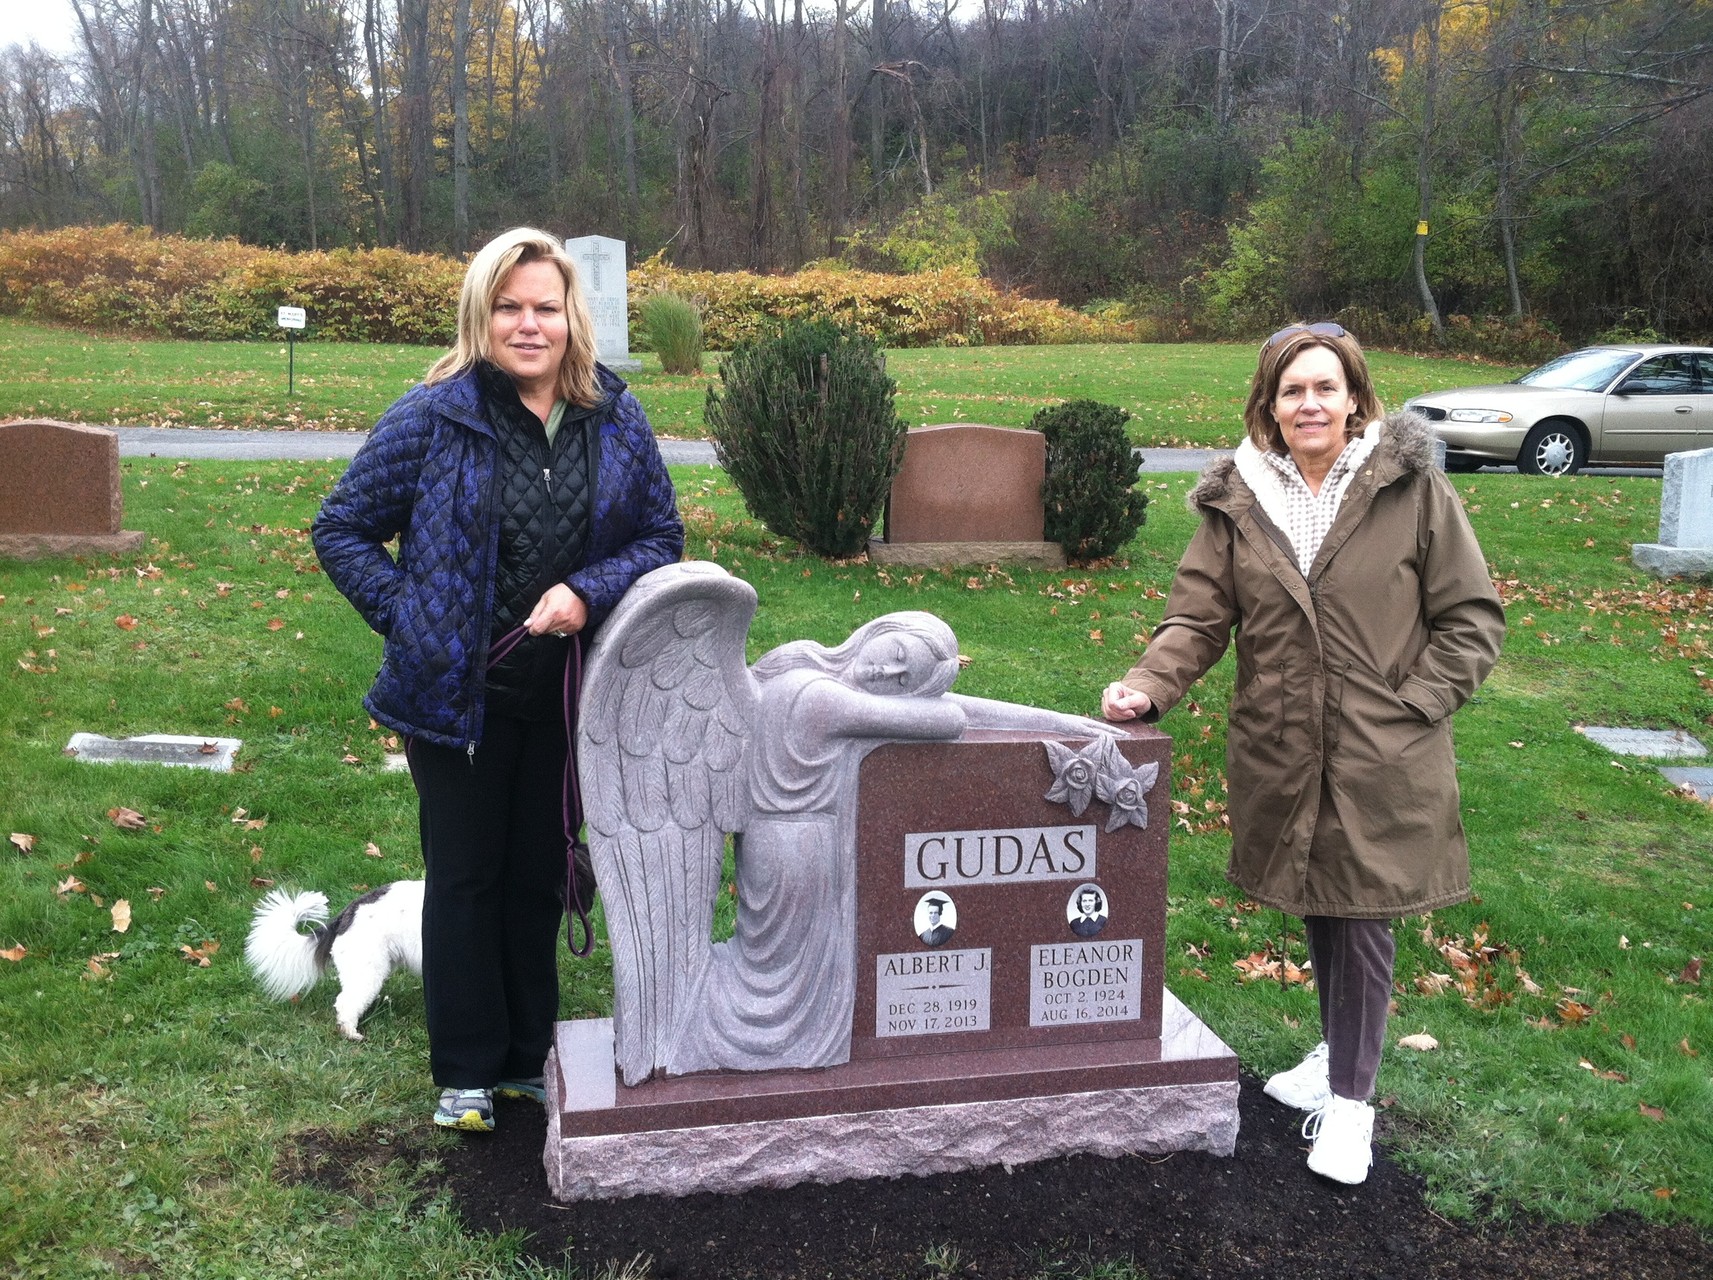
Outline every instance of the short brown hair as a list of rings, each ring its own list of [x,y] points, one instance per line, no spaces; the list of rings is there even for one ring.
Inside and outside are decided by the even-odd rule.
[[[1282,454],[1286,452],[1282,432],[1271,410],[1285,369],[1304,351],[1317,347],[1326,347],[1338,355],[1355,407],[1346,425],[1347,439],[1362,435],[1369,423],[1384,416],[1384,409],[1375,392],[1365,357],[1356,336],[1347,332],[1336,335],[1316,333],[1306,327],[1291,330],[1262,349],[1244,412],[1244,422],[1249,439],[1258,450]]]
[[[597,404],[601,394],[595,371],[596,354],[592,321],[578,281],[576,267],[558,239],[534,228],[518,227],[501,234],[479,251],[470,263],[460,292],[455,346],[432,365],[424,380],[431,385],[453,377],[490,355],[490,331],[494,301],[514,268],[545,260],[557,268],[565,282],[565,302],[569,333],[556,385],[556,396],[584,408]]]

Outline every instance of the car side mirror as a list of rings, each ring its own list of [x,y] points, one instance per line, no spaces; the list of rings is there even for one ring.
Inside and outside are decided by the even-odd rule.
[[[1621,396],[1637,393],[1643,389],[1643,385],[1640,381],[1633,379],[1627,379],[1613,389],[1613,394]]]

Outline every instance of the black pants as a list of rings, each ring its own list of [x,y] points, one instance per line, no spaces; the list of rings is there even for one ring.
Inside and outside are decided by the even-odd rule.
[[[1312,916],[1305,918],[1307,939],[1320,1007],[1323,1035],[1329,1049],[1329,1079],[1332,1092],[1341,1097],[1364,1101],[1372,1096],[1385,1040],[1395,956],[1395,942],[1389,920]]]
[[[562,784],[568,747],[564,725],[556,719],[538,722],[489,715],[475,755],[417,740],[409,743],[409,764],[418,793],[426,883],[422,925],[425,1001],[433,1081],[444,1088],[487,1088],[500,1080],[541,1075],[558,1010],[557,935],[563,912],[560,896],[567,867],[562,817]]]

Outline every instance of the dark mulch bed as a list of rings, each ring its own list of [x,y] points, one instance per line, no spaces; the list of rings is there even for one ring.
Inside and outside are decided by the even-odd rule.
[[[1152,1280],[1198,1277],[1381,1277],[1652,1278],[1713,1278],[1713,1241],[1688,1226],[1660,1226],[1623,1212],[1580,1227],[1529,1220],[1477,1224],[1447,1221],[1425,1206],[1421,1182],[1382,1157],[1363,1187],[1343,1188],[1307,1173],[1298,1116],[1263,1097],[1255,1080],[1242,1080],[1238,1153],[1228,1160],[1187,1153],[1163,1158],[1065,1158],[1020,1167],[743,1193],[558,1205],[549,1195],[541,1158],[545,1137],[543,1113],[532,1104],[501,1102],[496,1134],[462,1138],[433,1180],[449,1189],[467,1225],[481,1231],[522,1230],[530,1255],[556,1266],[567,1260],[585,1274],[647,1254],[656,1280],[703,1277],[879,1280],[966,1275],[992,1280],[1075,1275],[1105,1261],[1130,1260]],[[928,1261],[931,1249],[955,1248],[956,1263]],[[410,1157],[391,1134],[390,1157]]]

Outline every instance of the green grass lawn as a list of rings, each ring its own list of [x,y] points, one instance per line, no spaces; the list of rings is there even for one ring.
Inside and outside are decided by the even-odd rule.
[[[105,425],[194,426],[224,428],[366,429],[442,352],[436,348],[376,344],[298,343],[295,352],[294,396],[288,396],[286,343],[169,341],[115,337],[0,318],[0,419],[40,415]],[[1140,445],[1236,446],[1255,353],[1249,345],[1185,344],[911,349],[887,353],[888,370],[899,384],[898,410],[911,425],[964,421],[1021,427],[1038,409],[1070,398],[1090,398],[1120,405],[1133,413],[1132,436]],[[704,376],[665,375],[655,355],[642,354],[643,371],[629,380],[662,437],[701,438],[706,388],[717,381],[717,356],[709,358]],[[1521,370],[1377,351],[1371,361],[1382,400],[1394,406],[1425,390],[1507,379]]]
[[[521,1275],[516,1240],[468,1235],[443,1201],[422,1195],[406,1162],[351,1170],[344,1190],[287,1177],[308,1135],[424,1133],[431,1099],[419,983],[396,976],[354,1045],[334,1032],[329,982],[295,1004],[267,1003],[241,963],[250,910],[269,884],[321,888],[338,907],[366,886],[420,873],[410,782],[380,767],[390,739],[359,708],[379,645],[317,570],[304,530],[336,471],[324,463],[124,463],[127,526],[148,532],[145,550],[127,558],[0,565],[0,835],[0,968],[0,1252],[22,1276],[70,1277],[135,1271],[170,1277],[282,1275],[293,1256],[318,1275]],[[1579,1219],[1621,1208],[1713,1229],[1713,1026],[1704,986],[1684,971],[1711,947],[1713,810],[1674,795],[1646,763],[1615,759],[1573,731],[1582,722],[1713,731],[1713,594],[1638,577],[1628,547],[1655,534],[1660,481],[1479,476],[1457,479],[1507,601],[1511,631],[1499,669],[1456,724],[1477,900],[1399,925],[1397,1006],[1389,1035],[1431,1032],[1439,1051],[1389,1050],[1378,1085],[1387,1149],[1425,1177],[1443,1214],[1534,1213]],[[925,607],[951,623],[970,659],[959,690],[1087,713],[1101,685],[1134,660],[1193,524],[1181,501],[1192,476],[1149,476],[1150,520],[1121,560],[1083,570],[919,572],[813,560],[757,528],[716,469],[675,468],[693,556],[718,561],[759,589],[750,656],[797,635],[833,641],[882,611]],[[1242,901],[1223,880],[1223,716],[1232,683],[1229,657],[1162,725],[1175,739],[1166,982],[1261,1076],[1294,1063],[1316,1038],[1315,995],[1300,985],[1241,981],[1237,961],[1304,956],[1300,928]],[[230,774],[76,763],[60,751],[77,729],[117,736],[159,731],[242,737],[241,770]],[[562,957],[565,1017],[610,1011],[610,962],[603,946],[589,962]],[[122,830],[108,814],[125,807],[143,815],[141,830]],[[129,929],[114,930],[118,901],[129,904]]]

